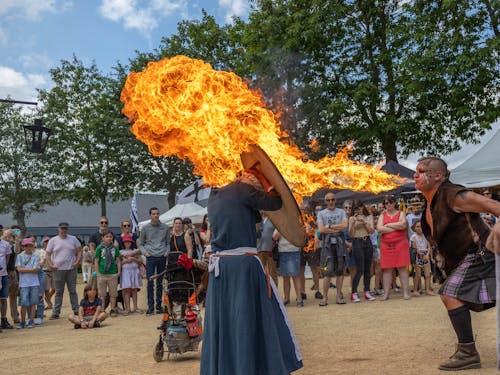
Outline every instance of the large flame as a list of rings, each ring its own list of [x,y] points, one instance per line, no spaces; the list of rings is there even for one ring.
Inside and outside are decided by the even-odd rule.
[[[349,160],[347,148],[332,157],[328,156],[318,161],[305,160],[303,153],[280,130],[279,122],[274,114],[267,109],[260,94],[249,89],[242,79],[233,73],[214,70],[208,63],[183,56],[176,56],[156,62],[150,62],[145,70],[139,73],[132,72],[128,77],[120,97],[124,104],[123,113],[133,122],[132,131],[138,139],[147,144],[151,153],[157,156],[176,156],[182,159],[189,159],[194,165],[194,173],[202,176],[205,182],[212,186],[222,186],[233,180],[242,167],[240,154],[248,150],[249,145],[257,144],[268,154],[296,195],[307,196],[318,189],[325,187],[372,191],[376,193],[394,188],[399,181],[393,176],[371,166]]]

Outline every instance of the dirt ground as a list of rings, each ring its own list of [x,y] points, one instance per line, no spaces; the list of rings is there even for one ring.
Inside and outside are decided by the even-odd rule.
[[[304,368],[294,373],[300,375],[339,374],[361,374],[366,375],[391,374],[420,375],[443,374],[436,366],[454,352],[455,336],[439,297],[421,296],[407,301],[402,299],[401,293],[396,293],[387,301],[362,302],[358,304],[332,305],[320,308],[309,289],[311,282],[307,282],[308,299],[304,308],[288,305],[287,310],[303,355]],[[63,316],[70,313],[69,298],[65,294],[61,319],[53,321],[45,320],[44,324],[33,329],[5,330],[0,335],[0,374],[14,373],[18,375],[36,373],[55,375],[62,374],[111,374],[199,374],[199,352],[186,353],[172,360],[156,363],[153,358],[153,349],[158,337],[159,315],[148,316],[135,314],[108,319],[100,329],[86,330],[76,330]],[[496,374],[496,338],[495,309],[480,314],[472,313],[477,344],[482,360],[483,369],[466,371],[470,374]],[[141,307],[146,307],[146,291],[139,292]],[[84,284],[79,283],[78,290],[81,299]],[[332,288],[329,299],[334,300]]]

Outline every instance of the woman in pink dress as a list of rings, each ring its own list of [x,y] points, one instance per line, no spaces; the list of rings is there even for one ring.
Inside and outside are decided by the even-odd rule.
[[[386,196],[383,201],[385,208],[378,220],[377,225],[377,231],[381,234],[380,245],[380,262],[383,273],[383,284],[384,294],[381,300],[388,300],[392,281],[392,270],[397,267],[403,290],[404,299],[410,299],[409,288],[409,274],[408,267],[410,263],[410,259],[409,244],[407,234],[407,223],[405,214],[396,209],[396,201],[394,196]]]

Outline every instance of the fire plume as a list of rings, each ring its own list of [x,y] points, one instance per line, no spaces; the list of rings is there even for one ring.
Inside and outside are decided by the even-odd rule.
[[[156,156],[176,156],[182,159],[189,159],[194,165],[194,173],[201,176],[209,186],[222,186],[233,180],[242,168],[240,154],[248,149],[251,144],[258,144],[276,165],[295,195],[306,196],[320,188],[329,187],[371,191],[376,193],[396,187],[400,180],[374,167],[353,161],[348,158],[349,151],[344,149],[333,157],[328,156],[318,161],[306,160],[301,150],[289,140],[281,141],[289,136],[280,130],[279,122],[274,113],[267,109],[260,94],[249,89],[245,82],[234,73],[214,70],[208,63],[183,56],[177,56],[150,63],[143,72],[130,72],[120,97],[124,104],[123,112],[133,123],[131,130],[139,140],[147,144],[151,153]]]

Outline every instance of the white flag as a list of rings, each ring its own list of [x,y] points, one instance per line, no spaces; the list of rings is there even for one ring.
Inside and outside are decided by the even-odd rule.
[[[135,192],[131,202],[130,214],[130,218],[132,226],[132,233],[136,233],[136,231],[138,228],[138,222],[137,205],[136,194]]]

